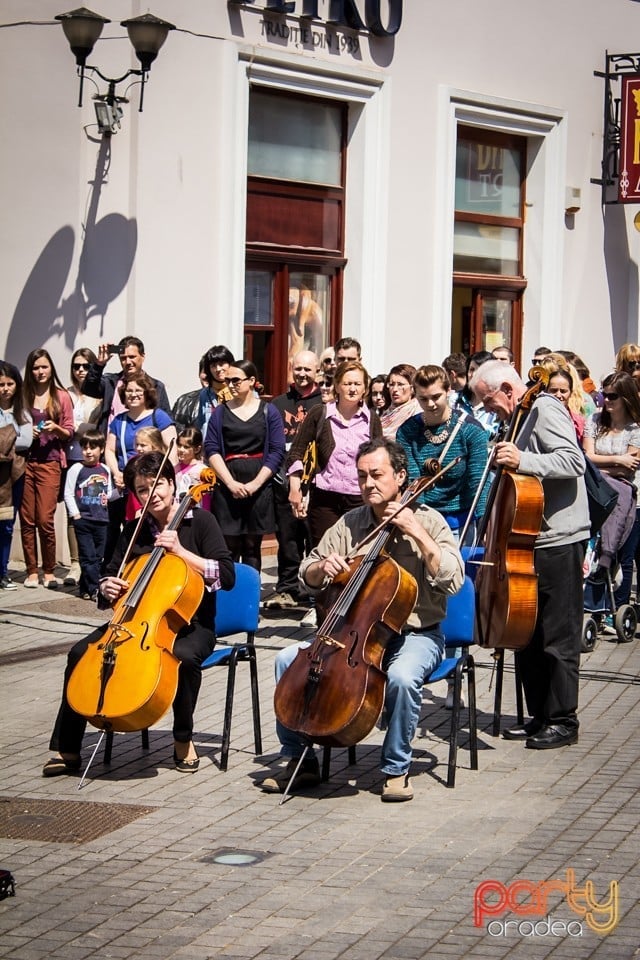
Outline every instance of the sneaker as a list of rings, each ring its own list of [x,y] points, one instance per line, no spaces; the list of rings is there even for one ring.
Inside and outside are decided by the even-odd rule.
[[[295,791],[315,787],[321,783],[319,764],[316,757],[304,760],[297,775],[291,784],[290,791]],[[269,793],[284,793],[299,762],[299,758],[292,758],[288,763],[285,769],[271,777],[268,777],[259,784],[262,790]]]
[[[280,591],[276,592],[263,602],[264,609],[281,610],[296,608],[298,607],[298,602],[288,591]]]
[[[403,802],[412,800],[414,795],[410,780],[408,774],[392,777],[387,777],[382,789],[381,800],[384,802]]]
[[[315,607],[311,607],[303,617],[300,621],[301,625],[307,626],[316,629],[318,625],[317,620],[317,611]]]
[[[72,561],[68,572],[64,579],[64,585],[76,586],[81,578],[81,571],[79,563],[76,561]]]
[[[0,589],[9,590],[17,590],[18,587],[16,583],[8,577],[4,577],[0,579]]]
[[[445,701],[445,709],[449,710],[453,710],[454,696],[454,685],[452,684],[448,684],[447,693]],[[464,698],[461,692],[460,699],[460,707],[463,708],[465,707]]]

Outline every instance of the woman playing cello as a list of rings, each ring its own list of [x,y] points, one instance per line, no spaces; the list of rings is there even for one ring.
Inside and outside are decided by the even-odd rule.
[[[180,557],[188,567],[203,578],[205,586],[203,598],[191,622],[178,632],[173,647],[173,654],[180,662],[177,691],[173,704],[174,763],[178,772],[193,773],[198,770],[199,760],[192,741],[193,717],[201,681],[200,664],[214,649],[215,590],[232,588],[235,580],[233,561],[215,518],[205,510],[197,510],[176,530],[168,528],[179,507],[175,497],[175,475],[173,466],[158,453],[142,454],[128,463],[124,472],[125,483],[145,507],[159,471],[159,477],[147,508],[148,512],[131,551],[132,558],[151,553],[154,547],[162,547],[166,553]],[[59,752],[44,765],[43,775],[47,777],[76,772],[81,766],[80,752],[86,723],[85,717],[75,712],[67,702],[66,690],[72,671],[91,643],[99,642],[106,630],[101,627],[73,646],[69,653],[65,676],[62,700],[49,747]],[[133,522],[126,526],[107,569],[107,575],[100,583],[100,597],[113,606],[132,585],[116,575],[136,527]]]

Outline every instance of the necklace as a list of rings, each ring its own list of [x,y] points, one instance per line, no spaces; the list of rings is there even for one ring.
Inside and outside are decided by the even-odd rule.
[[[452,417],[453,412],[450,407],[448,413],[446,420],[441,424],[437,425],[437,429],[444,427],[440,432],[436,434],[425,424],[424,429],[424,435],[427,441],[437,446],[441,445],[446,442],[450,435],[449,425]]]

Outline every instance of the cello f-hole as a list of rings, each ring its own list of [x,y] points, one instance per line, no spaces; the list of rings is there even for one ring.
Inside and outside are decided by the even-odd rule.
[[[141,621],[141,623],[144,628],[144,630],[140,638],[140,650],[144,652],[148,651],[150,648],[150,644],[146,644],[145,641],[149,631],[149,621]]]
[[[354,667],[358,666],[358,662],[354,660],[353,655],[358,647],[359,641],[359,636],[357,631],[350,631],[350,635],[353,641],[347,658],[347,662],[349,666]]]

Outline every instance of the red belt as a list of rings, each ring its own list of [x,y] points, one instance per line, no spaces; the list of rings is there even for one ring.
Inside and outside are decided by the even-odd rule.
[[[243,459],[263,459],[263,453],[248,454],[244,453],[235,454],[227,455],[224,457],[225,463],[232,460]]]

